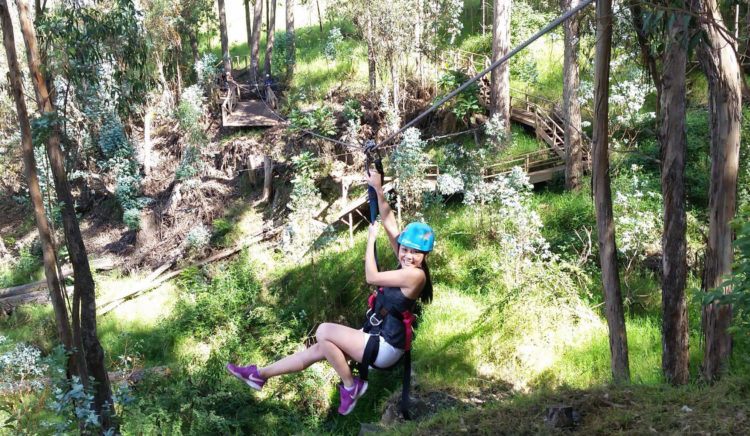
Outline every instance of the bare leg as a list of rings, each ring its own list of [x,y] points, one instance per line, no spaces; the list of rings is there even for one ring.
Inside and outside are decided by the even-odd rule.
[[[365,344],[361,331],[342,325],[330,323],[323,323],[318,328],[316,332],[318,343],[306,349],[284,358],[266,367],[257,369],[261,377],[268,378],[294,372],[302,371],[314,363],[324,359],[328,360],[339,375],[346,386],[352,386],[353,378],[347,363],[347,355],[361,363]]]
[[[316,334],[318,342],[325,357],[333,367],[341,378],[345,386],[350,387],[353,383],[353,377],[347,362],[347,355],[359,362],[362,361],[365,345],[362,332],[343,325],[328,323],[323,323],[318,328]]]
[[[326,359],[318,342],[310,347],[297,352],[278,361],[266,367],[257,369],[262,378],[268,378],[289,373],[302,371],[314,363]]]

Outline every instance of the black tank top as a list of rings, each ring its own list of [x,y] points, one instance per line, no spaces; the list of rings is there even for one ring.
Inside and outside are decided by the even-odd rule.
[[[396,348],[404,349],[406,340],[405,328],[401,317],[394,316],[393,312],[400,314],[406,311],[413,311],[416,301],[405,296],[399,287],[382,287],[382,293],[378,292],[374,309],[375,314],[379,314],[384,307],[389,313],[384,317],[377,317],[383,319],[379,326],[380,330],[379,334],[391,345]],[[364,331],[369,333],[373,326],[369,317],[365,323]]]

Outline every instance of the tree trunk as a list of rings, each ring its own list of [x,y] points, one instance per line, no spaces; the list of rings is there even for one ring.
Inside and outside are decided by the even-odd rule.
[[[660,116],[661,92],[662,85],[660,75],[656,63],[656,59],[652,51],[644,25],[643,16],[643,12],[640,0],[629,0],[628,5],[631,15],[631,20],[635,30],[643,64],[647,69],[654,84],[657,92],[656,107],[656,114],[658,120]]]
[[[16,103],[17,113],[22,140],[22,152],[26,179],[33,207],[36,224],[41,242],[45,275],[48,289],[55,314],[58,336],[66,351],[71,353],[68,370],[72,375],[78,372],[73,348],[72,335],[63,288],[58,274],[56,253],[48,221],[46,215],[37,173],[37,166],[33,149],[32,136],[27,109],[23,92],[22,75],[16,53],[14,31],[8,5],[6,0],[0,0],[0,21],[3,32],[3,41],[8,62],[10,84],[13,97]],[[4,246],[0,239],[0,245]]]
[[[608,105],[612,26],[612,7],[611,0],[598,0],[596,4],[597,21],[594,90],[593,156],[592,177],[603,283],[607,323],[608,322],[612,372],[615,382],[624,382],[630,380],[626,329],[619,278],[609,170],[608,141]]]
[[[274,46],[275,36],[276,7],[277,0],[267,0],[270,1],[267,22],[267,41],[265,63],[265,72],[266,76],[270,76],[272,73],[272,58]]]
[[[264,168],[263,200],[271,203],[272,199],[273,191],[273,163],[272,159],[270,155],[265,155],[263,164]]]
[[[148,177],[151,173],[152,161],[152,154],[153,146],[151,138],[151,134],[154,111],[152,107],[147,106],[144,118],[144,133],[143,160],[144,175]]]
[[[689,15],[679,12],[671,12],[675,15],[667,20],[669,24],[666,33],[662,78],[660,139],[662,151],[662,163],[661,176],[663,200],[664,226],[662,240],[663,265],[662,288],[662,370],[667,381],[676,385],[689,382],[689,342],[687,309],[685,295],[687,272],[686,249],[686,224],[684,171],[687,145],[685,118],[686,100],[686,77]]]
[[[702,287],[707,292],[719,287],[722,280],[732,272],[733,249],[732,245],[733,233],[730,224],[735,215],[741,124],[741,78],[735,51],[722,32],[724,25],[716,0],[699,1],[695,10],[699,13],[701,29],[704,34],[704,40],[699,46],[699,58],[708,80],[709,90],[709,113],[711,140],[711,176],[709,198],[709,232],[705,260],[705,268]],[[705,344],[702,371],[706,380],[715,380],[725,367],[732,350],[732,339],[728,331],[732,318],[732,306],[711,304],[703,309],[703,325],[705,337]],[[730,288],[723,292],[731,292]]]
[[[217,0],[218,4],[219,23],[221,44],[222,55],[224,71],[227,78],[231,77],[232,72],[231,57],[230,59],[228,36],[225,7],[225,0]]]
[[[60,146],[60,134],[58,126],[53,126],[47,140],[47,153],[53,176],[56,194],[62,205],[62,217],[66,243],[74,273],[74,288],[73,335],[76,342],[76,331],[80,329],[80,337],[85,359],[86,372],[94,378],[94,408],[101,418],[102,428],[118,430],[118,425],[114,418],[114,412],[110,384],[104,362],[104,352],[97,337],[95,287],[88,260],[86,250],[77,220],[72,197],[64,165],[64,156]],[[29,17],[27,3],[23,0],[17,0],[21,25],[27,52],[27,57],[40,111],[45,116],[54,115],[55,111],[40,64],[35,31]],[[80,325],[76,322],[79,314],[76,303],[80,303]]]
[[[250,16],[250,0],[243,0],[243,4],[245,7],[245,28],[247,32],[247,47],[248,51],[252,49],[253,43],[253,19],[251,14]]]
[[[373,36],[371,6],[369,3],[366,7],[366,17],[367,35],[368,63],[369,90],[372,99],[375,99],[376,87],[376,55]]]
[[[509,71],[508,61],[492,70],[491,75],[491,114],[499,114],[504,123],[506,131],[510,132],[510,94]],[[493,15],[493,28],[492,59],[493,63],[507,54],[510,48],[510,19],[512,0],[494,0]]]
[[[259,63],[260,37],[261,33],[263,6],[263,0],[255,0],[254,7],[254,15],[252,33],[250,52],[251,52],[251,82],[258,83]]]
[[[323,26],[323,21],[320,7],[320,3],[319,0],[315,0],[316,5],[317,9],[317,12],[319,20],[319,24],[321,35],[325,34],[324,33]]]
[[[189,40],[193,59],[193,63],[196,64],[200,61],[200,58],[198,46],[198,39],[193,30],[191,30],[189,34]]]
[[[579,77],[578,68],[579,22],[577,17],[572,17],[564,23],[564,53],[563,86],[564,136],[566,155],[566,167],[565,172],[566,190],[578,190],[580,186],[580,180],[583,171],[581,135],[581,113],[578,98]],[[579,0],[561,0],[562,11],[565,12],[578,5]]]
[[[296,59],[295,31],[294,14],[294,0],[287,0],[286,3],[286,50],[287,82],[291,82],[293,78]]]

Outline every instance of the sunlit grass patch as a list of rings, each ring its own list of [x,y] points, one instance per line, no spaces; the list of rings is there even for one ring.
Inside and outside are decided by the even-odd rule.
[[[455,290],[436,285],[434,301],[426,309],[417,331],[413,354],[420,383],[431,389],[465,390],[471,387],[471,381],[478,373],[477,364],[481,362],[478,343],[483,338],[476,332],[485,328],[479,321],[484,307],[477,299],[460,293]]]
[[[57,332],[54,315],[51,305],[44,305],[31,304],[18,307],[10,316],[0,316],[0,330],[1,334],[14,343],[24,343],[31,344],[40,349],[45,354],[49,353],[57,344]]]

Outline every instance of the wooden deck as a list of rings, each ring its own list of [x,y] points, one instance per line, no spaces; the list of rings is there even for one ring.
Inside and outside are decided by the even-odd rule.
[[[225,127],[242,127],[247,126],[270,127],[277,125],[281,121],[262,101],[256,100],[240,101],[235,104],[233,110],[228,113],[222,112],[222,122]]]

